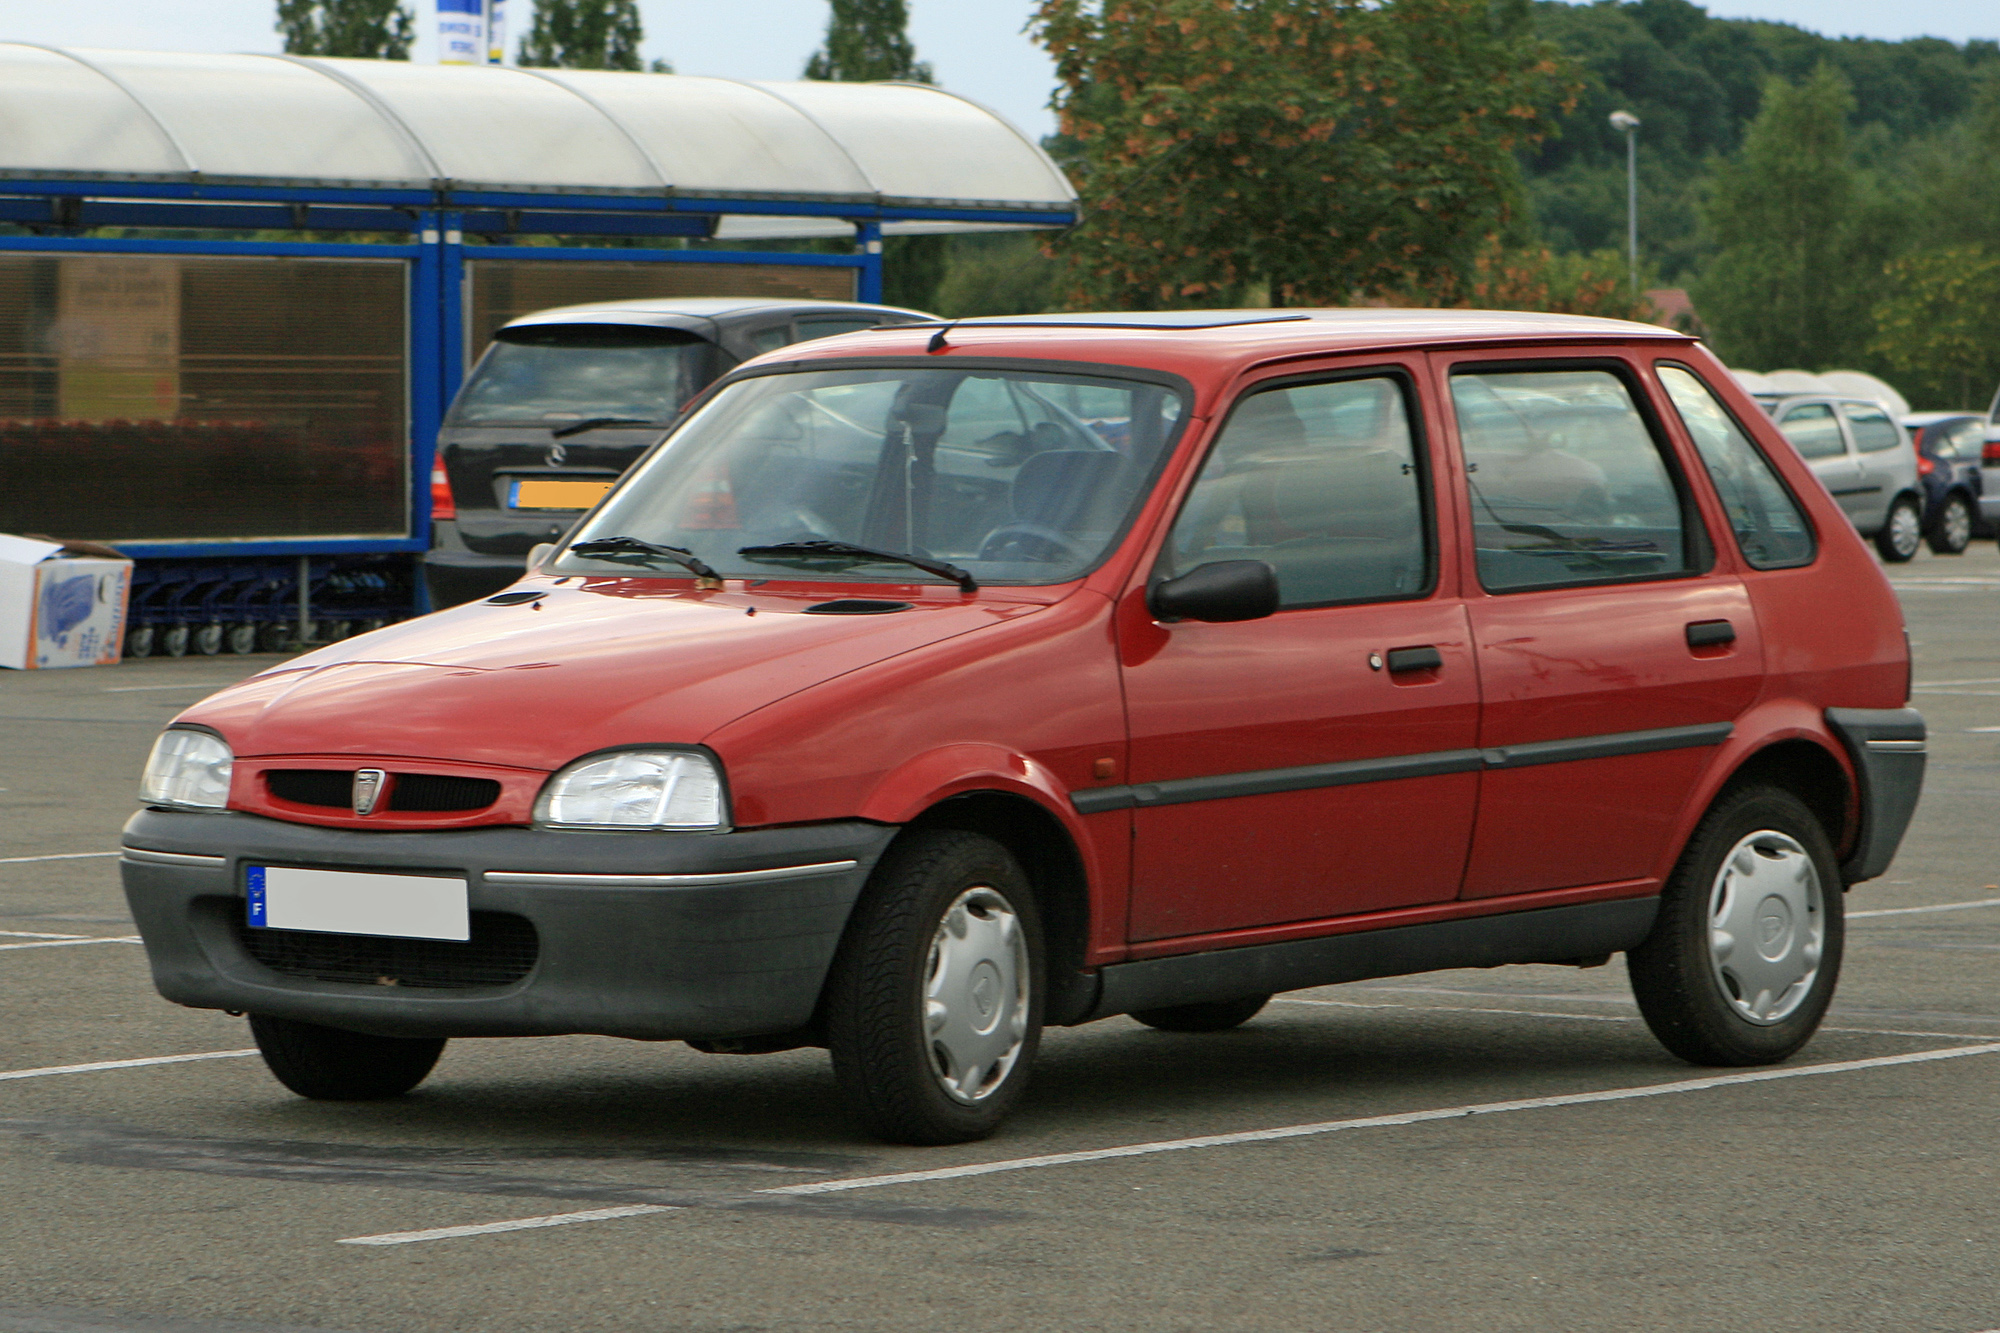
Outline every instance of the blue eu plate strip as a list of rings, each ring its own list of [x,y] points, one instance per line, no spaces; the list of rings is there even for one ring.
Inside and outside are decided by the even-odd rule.
[[[252,927],[266,927],[266,916],[265,868],[260,866],[246,867],[248,924]]]

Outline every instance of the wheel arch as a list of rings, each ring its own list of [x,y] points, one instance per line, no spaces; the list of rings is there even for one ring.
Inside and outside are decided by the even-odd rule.
[[[1709,804],[1736,790],[1753,785],[1773,785],[1797,795],[1820,823],[1837,853],[1843,854],[1854,839],[1858,814],[1855,787],[1848,770],[1827,747],[1801,736],[1775,741],[1747,755],[1726,778]]]

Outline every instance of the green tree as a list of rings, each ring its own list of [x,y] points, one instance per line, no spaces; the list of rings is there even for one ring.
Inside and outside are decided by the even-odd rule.
[[[1845,123],[1854,102],[1846,79],[1824,63],[1799,84],[1772,79],[1739,154],[1716,167],[1703,216],[1718,250],[1691,291],[1722,358],[1747,369],[1803,368],[1818,370],[1857,364],[1865,355],[1870,316],[1892,241],[1882,202],[1851,157]]]
[[[291,54],[398,60],[408,60],[414,39],[414,17],[411,10],[394,0],[277,0],[277,28],[284,40],[284,50]]]
[[[811,56],[802,74],[806,79],[829,81],[910,81],[928,84],[934,82],[930,65],[916,60],[914,47],[907,34],[908,18],[906,0],[833,0],[824,45]]]
[[[1919,404],[1944,409],[1983,406],[2000,380],[2000,339],[1993,334],[1995,311],[2000,309],[2000,256],[1978,246],[1949,246],[1917,251],[1888,265],[1892,292],[1874,311],[1875,336],[1869,348],[1897,377],[1898,386]]]
[[[532,24],[520,43],[518,57],[520,65],[533,67],[638,71],[644,68],[639,52],[643,31],[636,0],[537,0]]]
[[[1079,298],[1115,307],[1214,306],[1262,292],[1278,304],[1341,304],[1368,295],[1462,295],[1481,245],[1513,220],[1520,196],[1516,151],[1533,143],[1577,85],[1564,61],[1529,30],[1525,0],[1233,0],[1156,0],[1146,4],[1043,0],[1032,28],[1057,61],[1056,107],[1087,220],[1060,243],[1075,265]]]

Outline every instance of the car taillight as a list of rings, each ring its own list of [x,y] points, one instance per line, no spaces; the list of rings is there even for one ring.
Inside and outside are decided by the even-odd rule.
[[[431,517],[433,521],[456,519],[456,509],[447,474],[441,461],[435,461],[430,481],[431,497]]]
[[[2000,437],[1986,440],[1983,446],[1981,464],[1988,466],[2000,466]]]
[[[1930,476],[1935,470],[1935,461],[1928,456],[1919,455],[1917,466],[1921,476]]]

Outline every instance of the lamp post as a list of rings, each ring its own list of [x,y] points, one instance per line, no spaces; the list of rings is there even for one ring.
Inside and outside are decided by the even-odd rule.
[[[1628,264],[1633,295],[1638,296],[1637,236],[1636,131],[1641,123],[1638,118],[1623,110],[1610,113],[1609,120],[1613,128],[1625,134],[1628,148]]]

